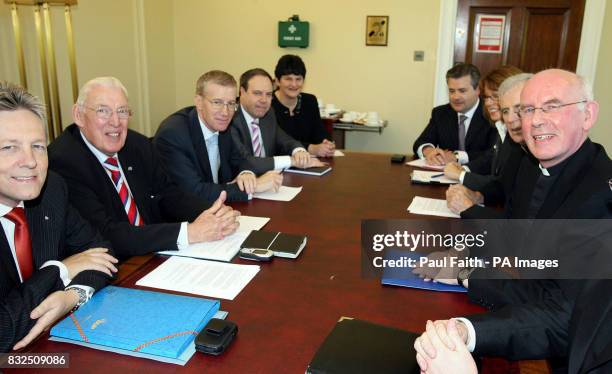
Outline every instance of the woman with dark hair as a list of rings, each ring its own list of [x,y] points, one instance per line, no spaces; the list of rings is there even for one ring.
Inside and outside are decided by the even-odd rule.
[[[310,154],[321,157],[332,157],[335,150],[335,144],[329,140],[331,135],[326,131],[320,116],[317,100],[314,95],[302,92],[306,71],[304,63],[298,55],[284,55],[279,59],[274,72],[278,88],[275,92],[272,103],[280,127],[291,136],[302,143]]]

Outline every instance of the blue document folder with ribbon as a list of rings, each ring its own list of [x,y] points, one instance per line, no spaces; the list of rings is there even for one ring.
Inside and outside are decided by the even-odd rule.
[[[184,365],[195,351],[194,339],[219,309],[220,301],[149,291],[109,286],[94,294],[91,300],[52,328],[50,334],[52,340],[67,342],[124,354]]]
[[[467,292],[467,289],[458,285],[449,285],[432,281],[426,282],[417,275],[411,272],[415,268],[386,267],[383,272],[381,283],[385,285],[391,285],[411,288],[436,291],[457,292]],[[398,259],[401,257],[405,257],[413,259],[418,263],[420,258],[427,255],[418,252],[402,251],[389,250],[385,252],[384,259]]]

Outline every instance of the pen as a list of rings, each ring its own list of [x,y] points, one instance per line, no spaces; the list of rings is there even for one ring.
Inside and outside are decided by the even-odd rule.
[[[431,176],[430,178],[438,178],[444,176],[444,173],[439,173],[441,174],[436,174]]]

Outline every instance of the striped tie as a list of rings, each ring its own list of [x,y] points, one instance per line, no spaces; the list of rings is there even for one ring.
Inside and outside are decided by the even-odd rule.
[[[261,146],[260,129],[257,122],[254,120],[251,125],[252,133],[252,141],[254,156],[259,157],[261,157]]]
[[[109,157],[105,162],[104,166],[110,173],[111,178],[115,186],[127,214],[129,222],[133,225],[138,226],[145,225],[139,213],[135,203],[129,191],[119,168],[117,159],[114,157]]]

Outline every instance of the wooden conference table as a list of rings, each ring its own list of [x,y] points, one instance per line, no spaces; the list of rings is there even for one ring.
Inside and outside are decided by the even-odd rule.
[[[425,218],[408,214],[407,208],[414,195],[440,198],[444,196],[445,187],[410,184],[410,166],[390,163],[390,155],[347,152],[346,156],[332,160],[333,171],[321,177],[285,174],[284,185],[303,186],[303,190],[292,202],[278,202],[258,200],[232,205],[245,215],[272,217],[264,229],[308,235],[308,245],[296,260],[275,258],[271,263],[261,263],[261,270],[234,301],[221,300],[221,309],[229,312],[228,318],[238,324],[239,332],[231,347],[222,355],[217,357],[196,353],[184,367],[90,349],[75,345],[52,342],[43,337],[25,352],[70,352],[70,371],[82,373],[166,372],[247,373],[303,373],[319,346],[341,316],[349,316],[414,331],[423,331],[427,319],[440,319],[480,312],[482,308],[468,303],[466,294],[438,293],[381,285],[379,280],[362,278],[360,264],[360,227],[362,219],[382,219]],[[122,264],[118,286],[135,287],[135,282],[165,260],[159,256],[141,256]],[[236,263],[254,263],[235,258]],[[42,372],[42,369],[30,369],[31,372]]]

